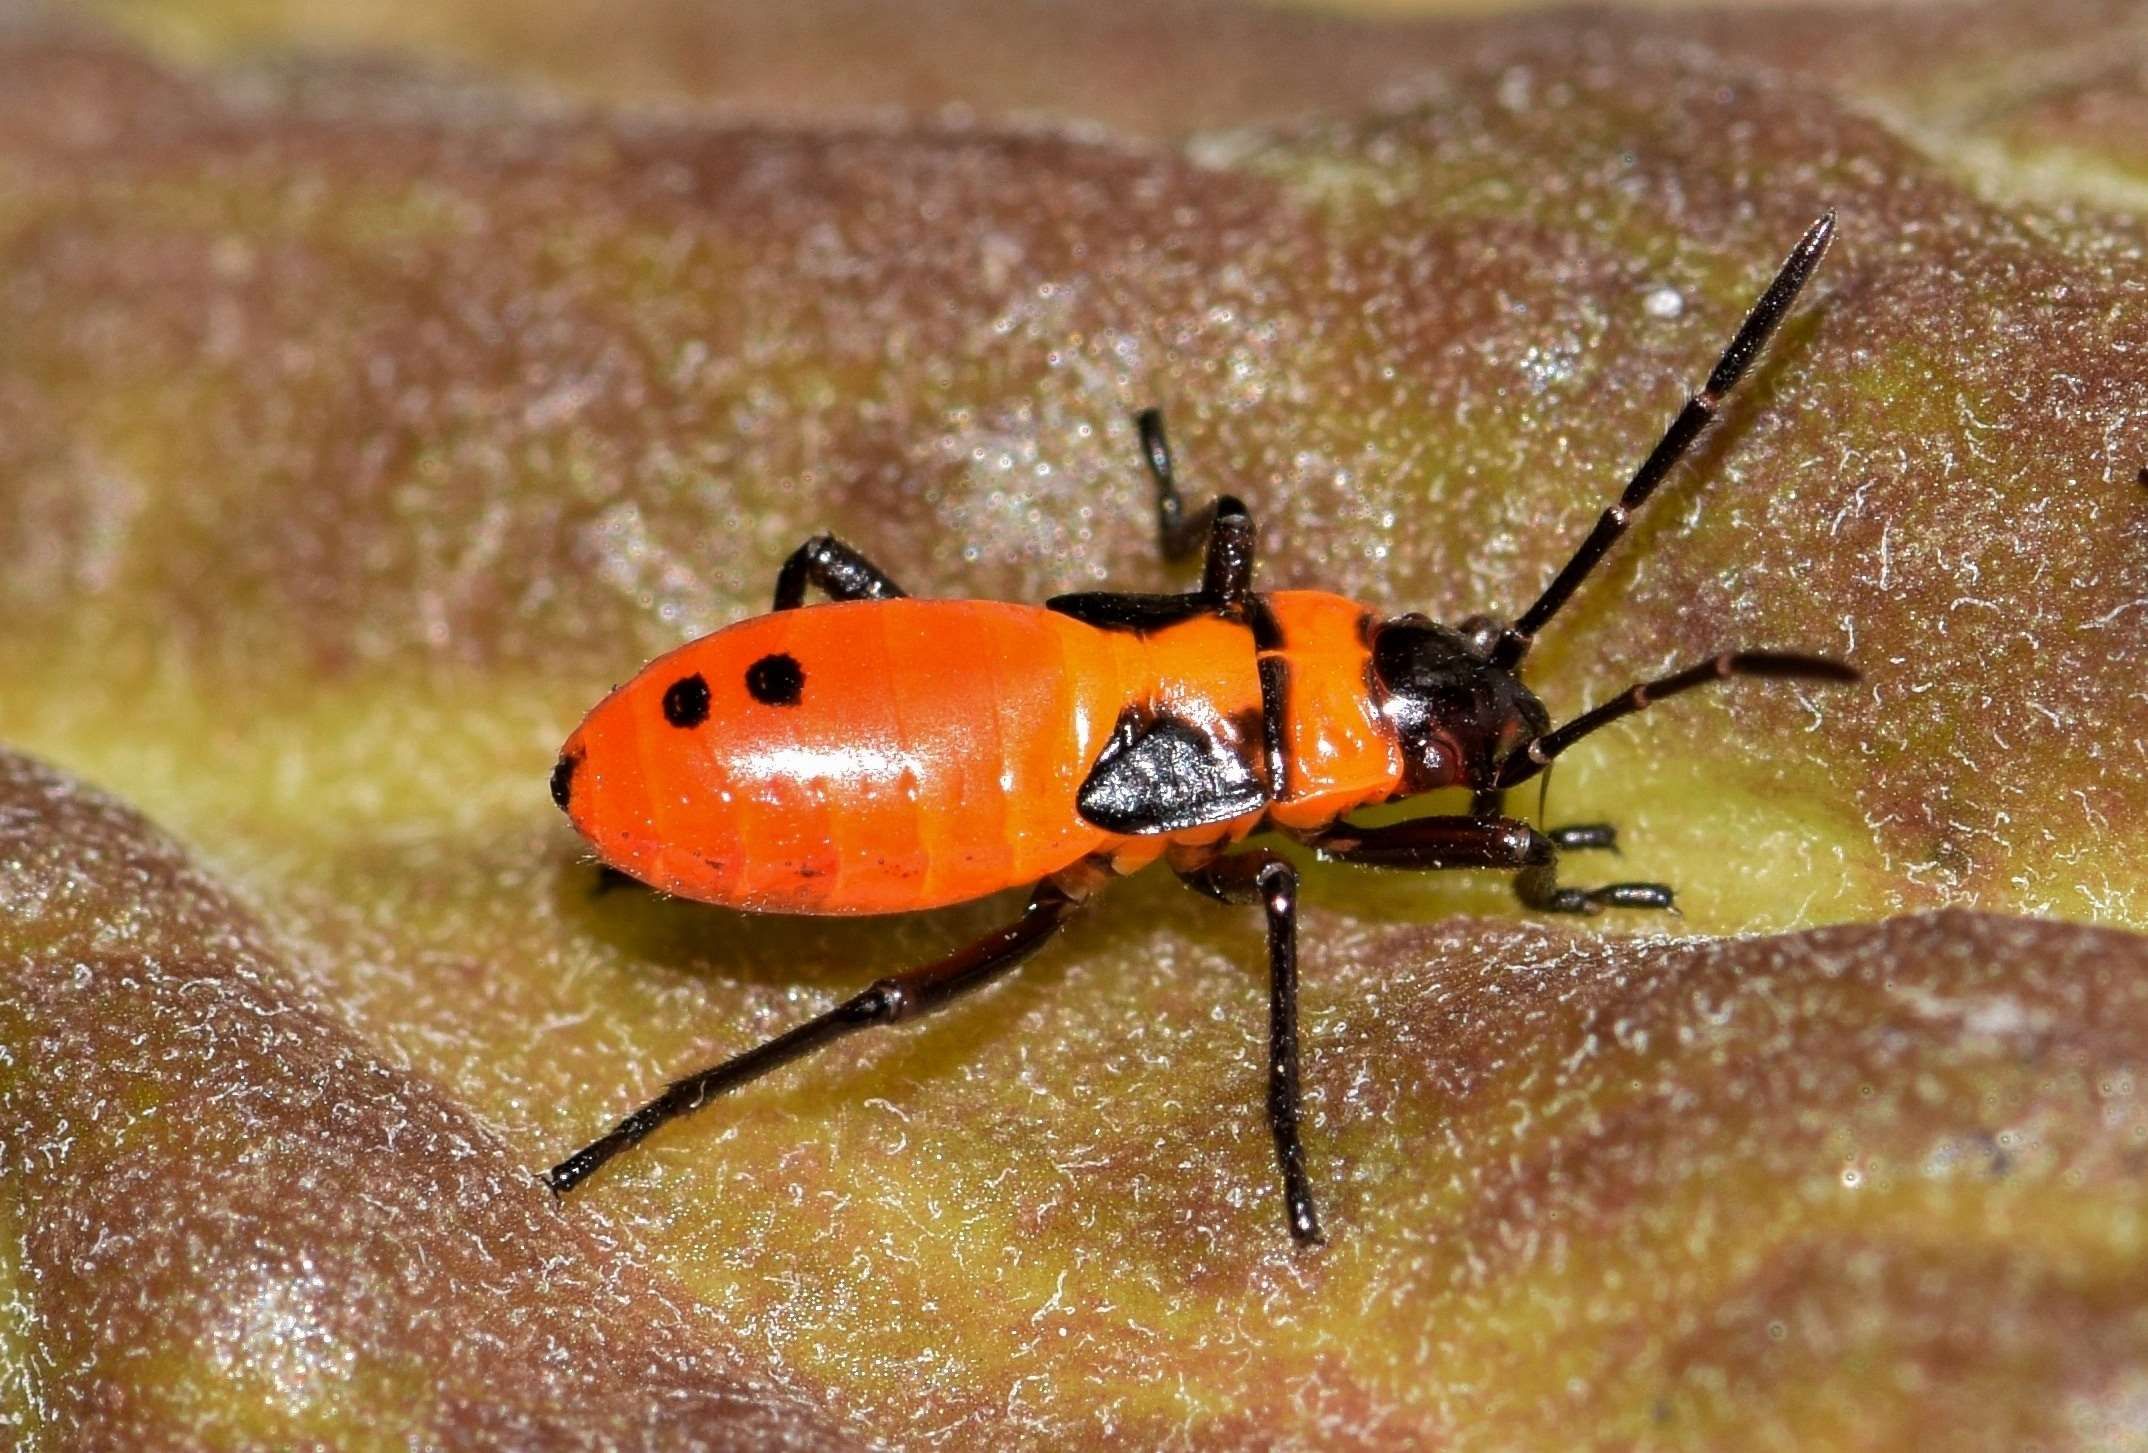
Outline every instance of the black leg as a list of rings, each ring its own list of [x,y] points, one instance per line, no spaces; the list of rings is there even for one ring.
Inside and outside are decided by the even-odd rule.
[[[1166,560],[1184,559],[1206,540],[1203,594],[1223,606],[1240,607],[1251,588],[1255,542],[1253,522],[1244,504],[1232,495],[1221,495],[1196,514],[1187,515],[1176,482],[1174,465],[1159,409],[1144,409],[1136,419],[1146,463],[1156,487],[1160,549]]]
[[[1524,869],[1515,879],[1516,894],[1526,906],[1547,913],[1592,915],[1606,908],[1674,910],[1674,892],[1666,885],[1654,883],[1616,883],[1589,889],[1558,885],[1553,863]]]
[[[1050,883],[1038,887],[1027,910],[1018,921],[936,962],[883,979],[828,1012],[727,1061],[674,1082],[664,1093],[628,1116],[611,1131],[568,1157],[545,1174],[548,1185],[558,1194],[572,1189],[620,1152],[636,1144],[662,1124],[700,1108],[711,1099],[865,1028],[893,1024],[934,1010],[989,983],[1024,961],[1056,932],[1076,903]]]
[[[772,609],[779,612],[800,606],[809,583],[837,601],[901,598],[907,594],[866,557],[832,535],[820,535],[800,546],[783,564],[775,588]]]
[[[1545,830],[1545,835],[1554,847],[1561,851],[1588,850],[1617,850],[1616,829],[1610,823],[1570,824]],[[1477,817],[1505,817],[1505,789],[1491,789],[1474,793],[1470,812]]]
[[[1194,516],[1187,516],[1176,482],[1173,461],[1160,409],[1148,408],[1135,416],[1144,459],[1156,489],[1160,549],[1166,560],[1180,560],[1192,554],[1205,540],[1214,505]]]
[[[1288,1223],[1292,1236],[1303,1245],[1323,1242],[1299,1129],[1300,1099],[1297,1005],[1296,929],[1297,873],[1288,861],[1271,852],[1257,851],[1220,858],[1204,867],[1181,875],[1189,885],[1226,903],[1261,902],[1267,917],[1271,990],[1267,1113],[1284,1185]]]
[[[1556,853],[1550,840],[1522,821],[1500,817],[1430,816],[1382,826],[1364,827],[1341,823],[1307,839],[1323,858],[1365,866],[1417,870],[1486,868],[1514,870],[1551,865]]]
[[[1557,839],[1516,820],[1497,817],[1427,817],[1379,827],[1358,827],[1342,823],[1308,840],[1324,858],[1365,866],[1418,870],[1481,868],[1517,870],[1516,893],[1526,905],[1543,912],[1592,914],[1606,907],[1666,909],[1673,907],[1672,890],[1660,884],[1620,883],[1594,889],[1560,887],[1556,880]],[[1597,824],[1564,831],[1587,836],[1610,831]]]

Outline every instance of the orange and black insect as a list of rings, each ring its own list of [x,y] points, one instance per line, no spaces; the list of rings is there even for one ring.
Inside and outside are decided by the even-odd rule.
[[[1067,594],[1039,606],[912,599],[863,556],[829,535],[807,542],[781,567],[771,611],[667,653],[598,705],[563,746],[551,793],[606,864],[666,892],[751,912],[867,914],[934,908],[1033,883],[1028,909],[1012,924],[939,961],[893,975],[760,1047],[683,1079],[547,1174],[563,1193],[670,1119],[858,1030],[921,1016],[997,979],[1035,952],[1103,881],[1163,859],[1191,886],[1227,903],[1258,902],[1266,910],[1271,986],[1268,1110],[1292,1236],[1305,1243],[1323,1237],[1299,1133],[1295,928],[1298,873],[1283,855],[1238,844],[1264,829],[1298,840],[1328,859],[1385,868],[1510,870],[1525,905],[1558,914],[1672,906],[1671,890],[1654,882],[1568,887],[1555,876],[1559,851],[1611,847],[1614,829],[1596,824],[1541,831],[1504,813],[1504,795],[1596,729],[1680,692],[1738,675],[1852,682],[1847,664],[1805,654],[1733,651],[1642,685],[1557,727],[1517,671],[1531,645],[1698,436],[1781,322],[1832,239],[1832,212],[1806,231],[1716,364],[1613,504],[1534,604],[1510,623],[1477,617],[1452,628],[1413,613],[1390,618],[1332,593],[1253,589],[1254,524],[1244,504],[1225,494],[1195,516],[1185,513],[1159,415],[1138,418],[1166,558],[1207,545],[1202,586],[1189,594]],[[1352,811],[1452,786],[1473,792],[1470,813],[1353,826]],[[803,608],[809,584],[833,602]]]

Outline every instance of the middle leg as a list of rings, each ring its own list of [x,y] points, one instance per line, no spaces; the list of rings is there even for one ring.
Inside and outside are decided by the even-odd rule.
[[[1250,851],[1220,858],[1205,866],[1180,874],[1188,885],[1227,904],[1260,901],[1267,914],[1271,991],[1267,1113],[1284,1186],[1290,1234],[1301,1244],[1317,1244],[1324,1240],[1307,1172],[1299,1125],[1301,1099],[1297,1026],[1296,913],[1298,877],[1291,863],[1270,851]]]
[[[1233,608],[1241,606],[1251,589],[1255,539],[1252,520],[1246,506],[1233,495],[1219,495],[1198,513],[1188,515],[1176,483],[1175,469],[1160,410],[1149,407],[1136,416],[1144,460],[1156,488],[1159,546],[1167,562],[1189,557],[1205,540],[1206,548],[1202,593],[1218,604]]]

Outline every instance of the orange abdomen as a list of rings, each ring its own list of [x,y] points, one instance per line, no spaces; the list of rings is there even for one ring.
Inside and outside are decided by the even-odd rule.
[[[1082,781],[1144,670],[1139,643],[1040,608],[982,602],[896,600],[812,606],[750,619],[665,655],[595,708],[564,748],[572,767],[570,816],[606,861],[667,892],[744,909],[796,913],[874,913],[934,907],[1037,881],[1103,848],[1113,836],[1083,821],[1073,806]]]

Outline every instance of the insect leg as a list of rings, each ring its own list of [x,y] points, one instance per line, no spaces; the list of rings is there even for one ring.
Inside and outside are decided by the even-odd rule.
[[[1766,652],[1725,652],[1667,676],[1634,685],[1619,696],[1530,741],[1501,762],[1496,779],[1502,789],[1541,773],[1565,750],[1605,726],[1642,711],[1657,702],[1706,685],[1741,677],[1790,679],[1839,684],[1860,680],[1858,670],[1838,660],[1798,653]],[[1559,887],[1549,863],[1533,866],[1516,878],[1516,891],[1524,903],[1541,911],[1589,914],[1605,907],[1672,908],[1672,891],[1659,883],[1621,883],[1590,890]]]
[[[1616,827],[1607,823],[1571,824],[1543,830],[1554,847],[1562,851],[1587,850],[1617,850]],[[1471,802],[1472,815],[1476,817],[1505,817],[1505,789],[1492,789],[1475,793]]]
[[[1206,539],[1203,594],[1222,605],[1238,607],[1250,591],[1254,556],[1254,526],[1245,505],[1232,495],[1221,495],[1196,514],[1187,515],[1176,482],[1174,467],[1160,409],[1144,409],[1136,418],[1144,458],[1156,487],[1160,549],[1166,560],[1184,559]]]
[[[1522,821],[1494,816],[1429,816],[1381,826],[1357,826],[1342,822],[1306,840],[1323,858],[1365,866],[1418,870],[1485,868],[1524,869],[1550,864],[1557,854],[1553,841]]]
[[[782,565],[775,588],[772,609],[779,612],[800,606],[809,583],[837,601],[901,598],[907,593],[864,556],[832,535],[819,535],[799,547]]]
[[[1607,907],[1668,910],[1674,908],[1674,891],[1664,884],[1639,882],[1616,883],[1589,889],[1558,885],[1555,865],[1549,863],[1525,869],[1515,877],[1515,893],[1526,906],[1548,913],[1592,915]]]
[[[1365,866],[1420,870],[1487,868],[1517,870],[1516,892],[1525,904],[1544,912],[1592,914],[1605,907],[1672,908],[1672,890],[1657,883],[1620,883],[1594,889],[1560,887],[1555,880],[1559,839],[1511,818],[1483,817],[1426,817],[1378,827],[1339,825],[1307,840],[1324,858]],[[1582,846],[1596,846],[1601,824],[1565,830],[1581,839]]]
[[[1181,875],[1191,887],[1227,903],[1261,902],[1267,918],[1271,989],[1267,1113],[1283,1180],[1289,1231],[1300,1244],[1317,1244],[1323,1240],[1299,1131],[1300,1094],[1297,1022],[1296,912],[1298,877],[1291,863],[1274,853],[1255,851],[1225,857]]]
[[[1076,904],[1074,899],[1050,884],[1039,885],[1021,919],[938,961],[881,980],[827,1012],[734,1058],[674,1082],[661,1095],[626,1117],[615,1128],[554,1166],[544,1177],[556,1194],[571,1190],[617,1154],[634,1145],[664,1123],[698,1109],[712,1099],[862,1029],[892,1024],[925,1014],[990,983],[1021,963],[1052,937]]]
[[[1144,459],[1156,489],[1160,549],[1166,560],[1179,560],[1191,555],[1207,533],[1208,517],[1214,507],[1188,518],[1177,486],[1172,457],[1160,409],[1148,407],[1135,416]]]

